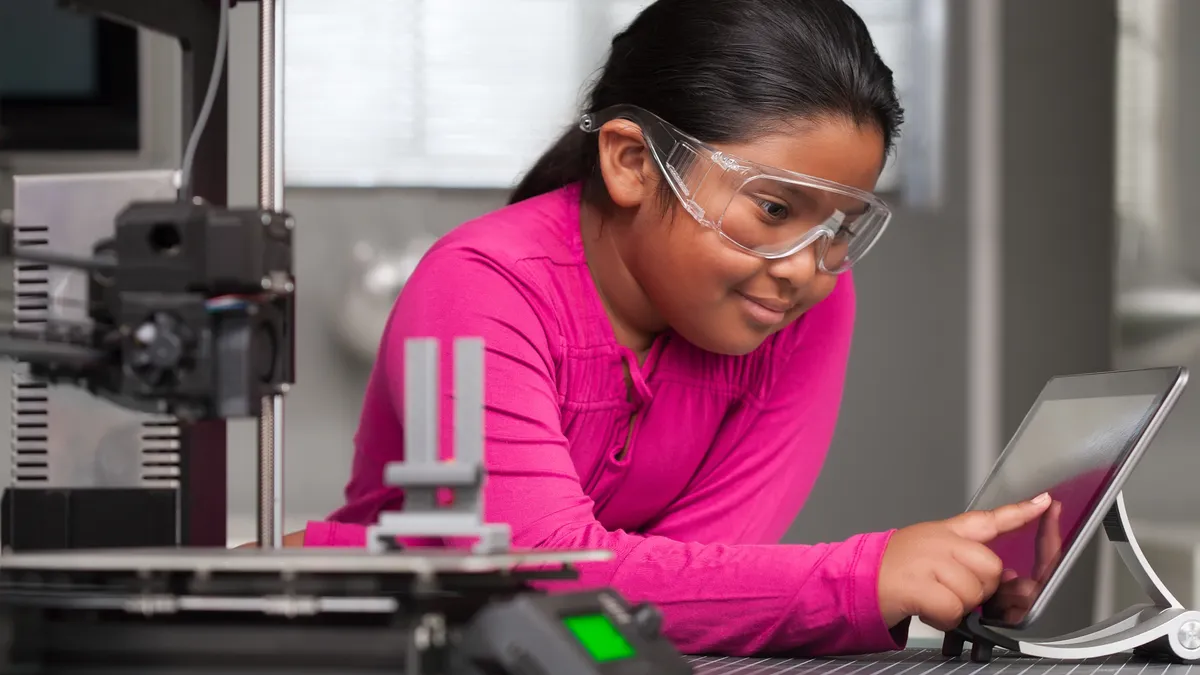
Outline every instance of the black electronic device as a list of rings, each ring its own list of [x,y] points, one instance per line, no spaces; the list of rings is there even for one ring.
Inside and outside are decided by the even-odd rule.
[[[42,332],[9,333],[0,346],[0,354],[29,363],[31,376],[52,383],[73,384],[136,411],[170,414],[185,422],[257,416],[264,399],[293,383],[293,361],[290,318],[293,312],[292,219],[287,214],[251,209],[224,209],[196,200],[188,202],[151,202],[130,204],[117,219],[113,238],[97,243],[93,259],[72,259],[34,246],[8,247],[7,256],[22,261],[79,268],[89,271],[88,313],[91,324],[82,326],[50,322]]]
[[[988,543],[1013,575],[981,609],[981,623],[1020,630],[1035,621],[1097,528],[1187,382],[1186,372],[1178,367],[1055,377],[1048,382],[967,509],[986,510],[1048,494],[1053,502],[1042,518],[1016,531],[1003,534]]]
[[[139,59],[144,58],[136,28],[107,19],[62,10],[58,0],[6,0],[0,3],[0,152],[136,152],[143,144],[138,130],[142,119],[140,102],[145,94],[139,81]]]
[[[286,389],[294,380],[293,340],[294,286],[292,261],[293,221],[288,214],[255,209],[226,209],[196,199],[130,203],[115,218],[112,236],[95,243],[92,257],[65,256],[55,251],[27,225],[16,240],[9,223],[0,257],[17,260],[24,271],[59,266],[86,272],[86,297],[68,300],[86,307],[86,322],[76,323],[49,319],[0,334],[0,356],[22,361],[37,388],[19,390],[15,396],[46,397],[46,384],[70,384],[132,411],[173,416],[187,442],[179,450],[184,483],[210,475],[219,488],[202,495],[165,486],[94,487],[35,484],[14,485],[5,490],[0,505],[4,525],[0,542],[7,549],[32,550],[224,543],[224,463],[220,456],[191,452],[204,433],[225,433],[210,423],[259,415],[265,399]],[[221,514],[220,523],[203,516],[210,508]]]
[[[1105,657],[1128,651],[1169,660],[1200,662],[1200,611],[1187,608],[1172,595],[1153,570],[1136,541],[1120,491],[1186,385],[1189,373],[1182,367],[1167,367],[1055,377],[1049,381],[967,509],[989,509],[1048,494],[1051,505],[1037,521],[993,539],[988,545],[1001,558],[1006,574],[996,592],[943,638],[943,655],[958,657],[970,641],[972,661],[990,661],[995,647],[1038,658],[1073,660]],[[1149,602],[1134,605],[1094,625],[1069,634],[1045,639],[1026,634],[1100,525],[1129,571],[1145,592]]]
[[[502,673],[575,673],[590,675],[684,675],[693,671],[662,634],[662,616],[654,606],[647,604],[631,606],[620,596],[607,590],[563,594],[527,594],[484,607],[472,620],[459,646],[464,658]]]

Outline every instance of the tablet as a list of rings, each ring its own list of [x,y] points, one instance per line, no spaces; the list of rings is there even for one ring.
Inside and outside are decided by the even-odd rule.
[[[1055,377],[1048,382],[969,505],[969,510],[990,509],[1029,499],[1047,491],[1053,502],[1042,518],[1019,530],[1001,535],[988,544],[1004,563],[1005,573],[999,589],[979,610],[981,624],[1020,630],[1035,621],[1091,538],[1187,382],[1187,369],[1173,367]]]

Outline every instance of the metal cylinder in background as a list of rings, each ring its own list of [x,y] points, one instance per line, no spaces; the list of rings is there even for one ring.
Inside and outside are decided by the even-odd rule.
[[[284,208],[283,169],[283,12],[277,0],[259,0],[259,177],[259,204],[261,208],[280,211]],[[279,392],[264,399],[258,425],[258,474],[257,541],[261,548],[282,548],[284,501],[283,465],[284,453],[284,392]]]

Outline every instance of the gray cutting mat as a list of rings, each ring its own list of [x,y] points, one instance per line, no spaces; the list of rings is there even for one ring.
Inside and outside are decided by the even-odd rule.
[[[1079,662],[1069,662],[1003,655],[1003,650],[997,650],[997,655],[989,664],[973,663],[967,657],[967,649],[962,659],[948,659],[940,654],[940,649],[916,649],[852,659],[762,659],[727,657],[688,657],[696,667],[696,675],[877,675],[1006,675],[1200,675],[1200,667],[1192,672],[1194,666],[1152,662],[1126,654]]]

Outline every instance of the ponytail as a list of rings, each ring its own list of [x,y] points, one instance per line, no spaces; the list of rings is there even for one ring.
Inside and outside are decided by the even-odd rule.
[[[574,124],[539,159],[523,178],[510,195],[508,204],[513,204],[586,180],[595,175],[599,156],[597,139]]]

